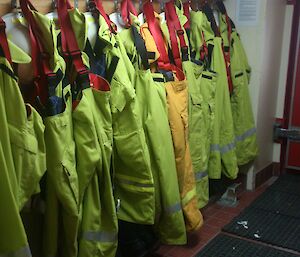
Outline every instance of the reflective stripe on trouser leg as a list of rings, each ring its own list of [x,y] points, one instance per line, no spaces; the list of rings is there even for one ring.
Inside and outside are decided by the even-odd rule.
[[[151,159],[153,177],[155,183],[156,205],[156,216],[155,229],[159,237],[160,241],[166,244],[186,244],[186,233],[185,224],[181,207],[180,195],[177,177],[175,159],[172,138],[168,120],[168,114],[166,108],[166,96],[164,83],[160,83],[154,82],[150,70],[145,71],[136,71],[136,93],[142,115],[142,119]]]
[[[114,47],[107,52],[107,64],[109,65],[113,57],[118,57],[119,61],[113,76],[111,83],[111,101],[113,128],[113,157],[114,179],[114,194],[116,199],[120,200],[120,207],[117,214],[119,219],[130,222],[141,224],[153,224],[155,215],[155,206],[154,183],[151,168],[149,152],[146,142],[145,136],[141,120],[141,115],[136,98],[134,87],[132,83],[132,77],[128,73],[128,69],[123,59],[129,57],[121,51],[115,42]]]
[[[213,76],[202,78],[203,67],[188,61],[183,63],[184,70],[189,84],[189,140],[191,152],[191,156],[193,164],[193,168],[195,173],[198,202],[198,207],[203,208],[208,203],[209,195],[209,189],[207,173],[208,160],[212,117],[212,96],[211,92],[213,87],[212,82]],[[201,173],[206,170],[205,175]]]
[[[115,197],[120,200],[120,207],[118,213],[119,219],[130,222],[141,224],[153,224],[154,222],[155,201],[154,196],[154,184],[153,177],[151,172],[149,151],[146,142],[145,136],[140,117],[141,115],[135,95],[133,98],[127,101],[123,110],[114,112],[112,113],[113,121],[114,143],[113,151],[114,175]],[[112,84],[112,88],[117,86]],[[131,204],[135,202],[134,206]]]
[[[177,81],[175,82],[167,82],[165,85],[167,96],[167,101],[169,122],[172,134],[174,148],[178,179],[183,211],[185,217],[186,227],[188,231],[199,228],[203,222],[203,218],[198,208],[196,192],[195,176],[194,176],[188,140],[188,90],[186,81]]]
[[[46,208],[59,208],[59,210],[49,210],[54,216],[46,215],[44,232],[49,241],[44,240],[44,255],[50,255],[57,254],[60,256],[77,256],[77,235],[79,219],[79,206],[78,179],[76,170],[75,151],[75,145],[73,137],[72,108],[70,86],[67,86],[64,90],[64,96],[70,95],[66,101],[66,107],[63,113],[45,118],[44,122],[45,126],[45,141],[47,149],[47,181],[47,185],[53,189],[47,189],[47,197]],[[53,240],[60,238],[61,244],[58,245],[64,245],[59,249],[55,249],[57,245]],[[55,220],[59,214],[60,221]],[[60,202],[57,205],[55,198]],[[55,207],[50,206],[55,203]],[[58,235],[53,235],[53,233],[58,233]],[[57,229],[53,226],[59,226]]]
[[[80,226],[81,235],[79,235],[79,256],[81,257],[94,255],[104,257],[114,257],[116,252],[117,244],[117,240],[108,240],[108,235],[105,239],[104,235],[117,234],[117,222],[115,206],[112,190],[109,161],[111,156],[104,145],[109,143],[111,144],[111,123],[111,118],[109,102],[109,94],[89,88],[83,91],[81,100],[73,112],[74,130],[74,137],[76,142],[77,160],[77,168],[79,177],[80,189],[80,199],[82,206],[82,220]],[[102,233],[102,237],[98,236]]]
[[[210,178],[217,179],[221,178],[221,171],[228,177],[232,179],[236,178],[238,172],[237,161],[234,142],[234,131],[228,86],[226,66],[222,49],[222,39],[219,37],[215,37],[213,41],[214,45],[212,56],[212,68],[218,75],[216,82],[215,112],[215,114],[212,142],[209,165],[209,174]],[[215,146],[220,146],[220,150],[215,148]]]
[[[243,165],[254,159],[258,153],[258,148],[256,136],[256,132],[254,118],[248,85],[249,78],[247,72],[248,67],[248,63],[246,57],[240,58],[244,56],[244,50],[241,42],[239,37],[235,31],[232,35],[234,42],[232,46],[231,69],[231,73],[233,84],[234,89],[231,98],[231,103],[234,125],[236,138],[235,139],[236,143],[238,164]]]

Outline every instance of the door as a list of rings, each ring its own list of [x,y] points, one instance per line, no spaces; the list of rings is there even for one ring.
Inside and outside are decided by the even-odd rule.
[[[283,128],[287,130],[286,139],[282,140],[281,157],[281,171],[287,170],[299,173],[300,175],[300,24],[300,1],[295,1],[294,4],[293,25],[292,29],[291,42],[289,57],[289,62],[285,103],[283,124]]]

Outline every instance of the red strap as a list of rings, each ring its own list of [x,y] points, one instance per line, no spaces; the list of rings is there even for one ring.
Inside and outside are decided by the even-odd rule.
[[[44,46],[42,42],[43,41],[42,37],[42,32],[35,19],[32,13],[32,10],[36,10],[32,4],[29,0],[20,0],[20,5],[23,13],[27,21],[28,25],[29,37],[31,44],[31,55],[33,68],[34,72],[35,94],[31,96],[33,102],[36,96],[39,96],[41,104],[45,105],[47,101],[48,97],[48,88],[47,77],[54,76],[56,75],[50,68],[49,62],[50,58],[46,52]]]
[[[160,57],[158,61],[159,68],[166,70],[172,70],[170,63],[170,62],[167,51],[165,47],[165,43],[161,29],[156,18],[154,14],[154,10],[152,5],[153,4],[148,1],[143,5],[143,9],[148,25],[149,29],[155,41],[158,50],[160,54]]]
[[[11,56],[7,39],[5,30],[6,28],[6,26],[4,21],[0,16],[0,44],[3,51],[6,59],[8,60],[11,65],[12,63],[12,61]]]
[[[157,19],[156,18],[154,14],[153,4],[148,1],[143,5],[143,11],[145,15],[148,25],[150,31],[155,41],[158,50],[160,54],[160,58],[158,60],[158,67],[163,70],[175,71],[176,75],[179,80],[184,80],[185,76],[182,70],[174,65],[171,64],[169,58],[165,45],[165,41],[163,37],[163,33]]]
[[[188,1],[183,4],[184,15],[187,17],[188,21],[184,24],[184,28],[186,29],[190,29],[190,2]]]
[[[98,90],[103,91],[110,91],[110,87],[108,81],[106,80],[102,77],[92,73],[89,73],[89,77],[90,81],[92,87]]]
[[[188,48],[184,37],[184,31],[183,31],[181,26],[180,21],[176,12],[176,9],[173,0],[172,0],[165,4],[167,5],[166,6],[165,11],[168,29],[169,30],[172,49],[174,59],[176,66],[178,66],[181,70],[182,68],[182,63],[180,50],[178,46],[178,43],[176,35],[176,33],[179,39],[181,49],[187,49]]]
[[[42,43],[42,32],[36,21],[33,16],[32,11],[32,10],[36,10],[32,4],[29,0],[20,0],[20,5],[23,13],[27,21],[30,39],[33,46],[34,51],[32,51],[34,56],[32,61],[34,66],[34,69],[37,71],[41,69],[42,68],[43,69],[43,73],[44,75],[48,75],[53,74],[53,73],[50,68],[49,63],[49,57],[45,50],[44,46]],[[37,56],[39,56],[41,60],[42,64],[42,67],[38,64],[36,59],[38,59]]]
[[[201,31],[202,42],[203,44],[200,50],[200,60],[202,60],[202,62],[205,58],[206,57],[208,56],[208,49],[204,34],[204,33],[205,32]]]
[[[61,37],[63,54],[67,57],[71,56],[73,63],[73,64],[77,72],[77,73],[81,74],[89,72],[85,66],[81,57],[81,52],[78,46],[76,37],[75,36],[70,18],[69,16],[68,9],[72,9],[72,8],[68,0],[57,0],[57,7],[58,19],[60,24],[61,32]]]
[[[126,26],[126,27],[130,27],[131,23],[130,14],[131,13],[136,16],[138,16],[137,10],[136,9],[131,0],[123,0],[121,3],[121,15],[124,22]]]
[[[108,15],[106,14],[102,4],[102,1],[100,0],[90,0],[90,4],[94,5],[95,8],[105,20],[107,24],[108,25],[111,32],[112,33],[116,34],[116,31],[117,29],[115,25],[110,19]]]
[[[222,43],[223,52],[226,64],[227,77],[229,86],[229,92],[232,93],[233,91],[233,84],[231,76],[230,67],[231,58],[230,55],[230,50],[229,51],[228,53],[224,51],[224,46]],[[228,35],[229,49],[230,49],[232,29],[231,26],[230,20],[228,15],[224,4],[222,2],[221,4],[223,5],[225,13],[227,28]]]

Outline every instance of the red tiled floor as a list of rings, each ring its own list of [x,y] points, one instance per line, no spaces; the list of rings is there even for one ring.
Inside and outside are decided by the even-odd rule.
[[[196,254],[211,240],[221,231],[222,227],[228,223],[262,193],[266,190],[266,189],[275,179],[271,180],[267,182],[254,191],[248,191],[240,192],[238,198],[240,203],[235,207],[226,207],[218,205],[217,203],[211,204],[203,209],[202,212],[204,219],[204,224],[202,228],[198,231],[188,234],[188,241],[187,245],[183,246],[172,246],[162,245],[153,255],[153,257],[192,257]]]

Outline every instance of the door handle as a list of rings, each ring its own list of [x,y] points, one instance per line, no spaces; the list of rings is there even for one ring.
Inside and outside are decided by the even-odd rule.
[[[274,141],[277,141],[281,139],[287,139],[293,141],[299,141],[300,143],[300,129],[293,128],[291,129],[285,129],[281,127],[281,124],[276,123],[274,124],[273,135]]]

